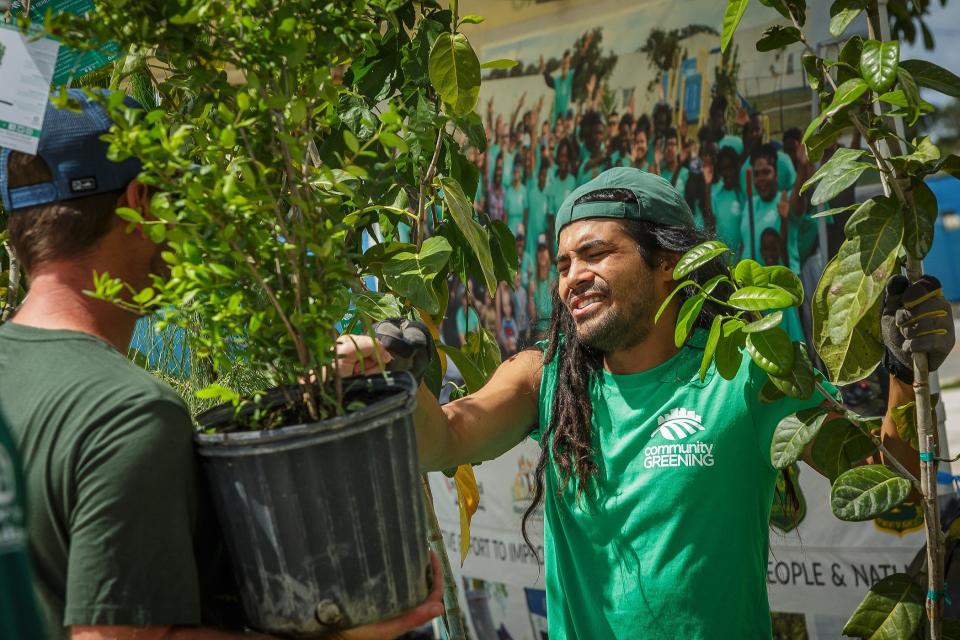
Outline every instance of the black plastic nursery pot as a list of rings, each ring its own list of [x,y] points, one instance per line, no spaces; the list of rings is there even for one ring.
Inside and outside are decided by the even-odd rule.
[[[240,431],[196,435],[196,442],[250,627],[269,633],[305,637],[384,620],[416,606],[428,596],[429,556],[426,518],[412,415],[415,404],[416,382],[408,373],[344,379],[345,404],[361,399],[366,406],[349,414],[318,422],[260,431]],[[202,427],[224,430],[235,421],[232,405],[207,411],[198,418]],[[279,407],[287,404],[282,393],[275,389],[263,401],[268,406]]]

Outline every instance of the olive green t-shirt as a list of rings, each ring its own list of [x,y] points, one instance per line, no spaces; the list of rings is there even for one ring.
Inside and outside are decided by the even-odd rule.
[[[25,500],[22,476],[17,454],[12,440],[4,423],[0,419],[0,638],[41,638],[45,636],[34,593],[32,573],[29,560],[25,519]]]
[[[706,333],[700,330],[681,351],[657,367],[628,376],[603,373],[590,390],[593,411],[592,444],[599,474],[578,500],[575,478],[562,489],[554,459],[547,465],[544,512],[545,572],[549,637],[570,640],[634,639],[655,640],[715,640],[771,638],[771,629],[765,577],[768,549],[768,526],[777,473],[770,461],[770,445],[775,427],[783,417],[821,402],[817,395],[806,401],[787,399],[764,405],[757,398],[767,376],[746,356],[736,377],[728,382],[711,367],[702,383],[698,374]],[[543,368],[539,405],[540,422],[532,437],[539,439],[549,423],[557,379],[556,358]]]
[[[10,323],[0,326],[0,417],[7,423],[22,458],[28,497],[28,533],[40,599],[51,631],[72,625],[198,624],[201,620],[197,564],[194,553],[194,530],[197,511],[197,484],[190,417],[181,399],[168,387],[102,341],[85,333],[45,330]]]

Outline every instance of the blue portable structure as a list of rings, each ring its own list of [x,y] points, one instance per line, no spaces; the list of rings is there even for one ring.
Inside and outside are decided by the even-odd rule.
[[[924,270],[940,279],[945,297],[952,302],[960,302],[960,180],[948,175],[939,175],[927,179],[926,183],[936,196],[939,211],[935,225],[934,243],[924,262]]]

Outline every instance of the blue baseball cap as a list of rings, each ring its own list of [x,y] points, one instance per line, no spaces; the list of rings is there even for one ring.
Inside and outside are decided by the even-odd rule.
[[[107,156],[109,144],[100,138],[111,129],[113,122],[104,107],[80,89],[68,89],[71,107],[80,106],[80,111],[59,108],[48,101],[37,153],[46,163],[53,177],[53,181],[22,187],[9,188],[8,166],[11,150],[6,148],[0,151],[0,193],[5,210],[10,211],[91,196],[96,194],[121,191],[140,174],[143,165],[137,158],[129,158],[121,162],[110,161]],[[129,108],[143,109],[137,101],[126,96],[123,102]]]

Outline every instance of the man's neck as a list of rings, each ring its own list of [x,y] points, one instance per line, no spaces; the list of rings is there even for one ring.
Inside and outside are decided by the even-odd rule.
[[[637,373],[651,369],[665,362],[680,350],[675,346],[674,335],[674,330],[678,308],[675,300],[656,323],[652,325],[649,332],[645,338],[636,344],[628,348],[604,354],[604,368],[609,372],[616,375],[623,375]]]
[[[92,335],[108,343],[121,353],[126,353],[136,324],[137,316],[113,304],[89,297],[82,292],[93,288],[92,277],[80,275],[80,270],[66,270],[48,269],[31,279],[29,295],[12,320],[14,324],[49,330],[70,330]]]

